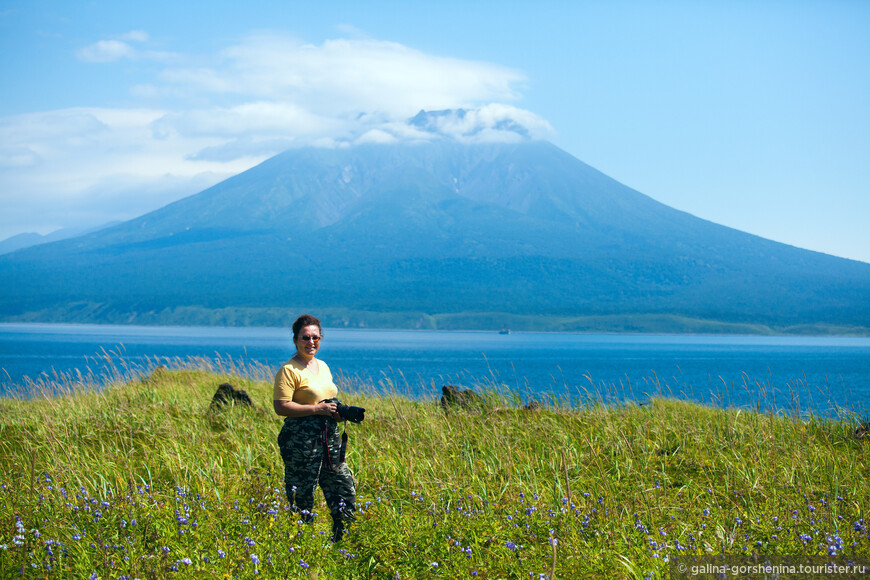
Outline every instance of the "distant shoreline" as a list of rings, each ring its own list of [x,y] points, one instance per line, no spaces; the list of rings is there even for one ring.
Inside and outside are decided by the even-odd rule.
[[[393,330],[453,330],[498,332],[508,328],[512,332],[520,331],[619,334],[658,334],[780,336],[870,336],[870,328],[819,323],[772,326],[760,323],[740,323],[694,318],[669,314],[612,314],[577,316],[531,315],[491,312],[466,312],[431,314],[416,312],[376,312],[359,310],[309,307],[281,308],[249,308],[233,307],[214,309],[187,306],[145,311],[127,311],[100,304],[78,304],[14,315],[0,316],[0,323],[99,324],[162,326],[289,327],[301,311],[315,313],[327,327]]]

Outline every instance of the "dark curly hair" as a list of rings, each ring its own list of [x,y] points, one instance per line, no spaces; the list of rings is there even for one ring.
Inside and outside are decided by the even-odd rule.
[[[323,333],[319,319],[309,314],[303,314],[295,321],[292,327],[293,335],[293,341],[295,342],[298,338],[299,333],[302,328],[313,325],[318,327],[321,337]]]

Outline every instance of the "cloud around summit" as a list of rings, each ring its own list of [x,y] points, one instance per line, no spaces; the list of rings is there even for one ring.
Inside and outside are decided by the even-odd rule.
[[[396,43],[367,39],[336,39],[315,46],[282,34],[256,34],[225,48],[203,63],[166,67],[152,84],[136,86],[136,92],[188,102],[203,100],[207,102],[174,110],[156,123],[157,133],[225,140],[194,155],[203,160],[219,146],[224,156],[229,150],[244,151],[246,142],[256,151],[256,143],[266,141],[321,146],[338,146],[351,144],[364,135],[382,133],[394,140],[427,137],[400,126],[421,110],[472,109],[484,108],[487,112],[477,116],[484,125],[492,115],[515,116],[514,127],[523,127],[519,133],[540,135],[547,124],[533,114],[512,106],[498,104],[518,101],[525,78],[521,72],[495,64],[435,56]],[[444,126],[443,136],[456,136],[460,133]]]

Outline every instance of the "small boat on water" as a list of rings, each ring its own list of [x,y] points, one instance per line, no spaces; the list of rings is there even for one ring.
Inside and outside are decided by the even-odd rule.
[[[498,334],[505,335],[509,335],[510,333],[510,329],[506,328],[504,328],[498,332],[500,333]]]

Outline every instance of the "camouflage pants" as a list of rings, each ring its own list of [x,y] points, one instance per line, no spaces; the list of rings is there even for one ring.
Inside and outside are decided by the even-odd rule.
[[[335,524],[354,520],[355,502],[355,485],[352,474],[341,456],[341,441],[337,422],[330,417],[320,416],[307,416],[295,418],[286,418],[283,427],[278,436],[278,443],[285,468],[284,478],[287,496],[291,506],[303,513],[303,520],[310,521],[314,503],[314,490],[319,483]]]

